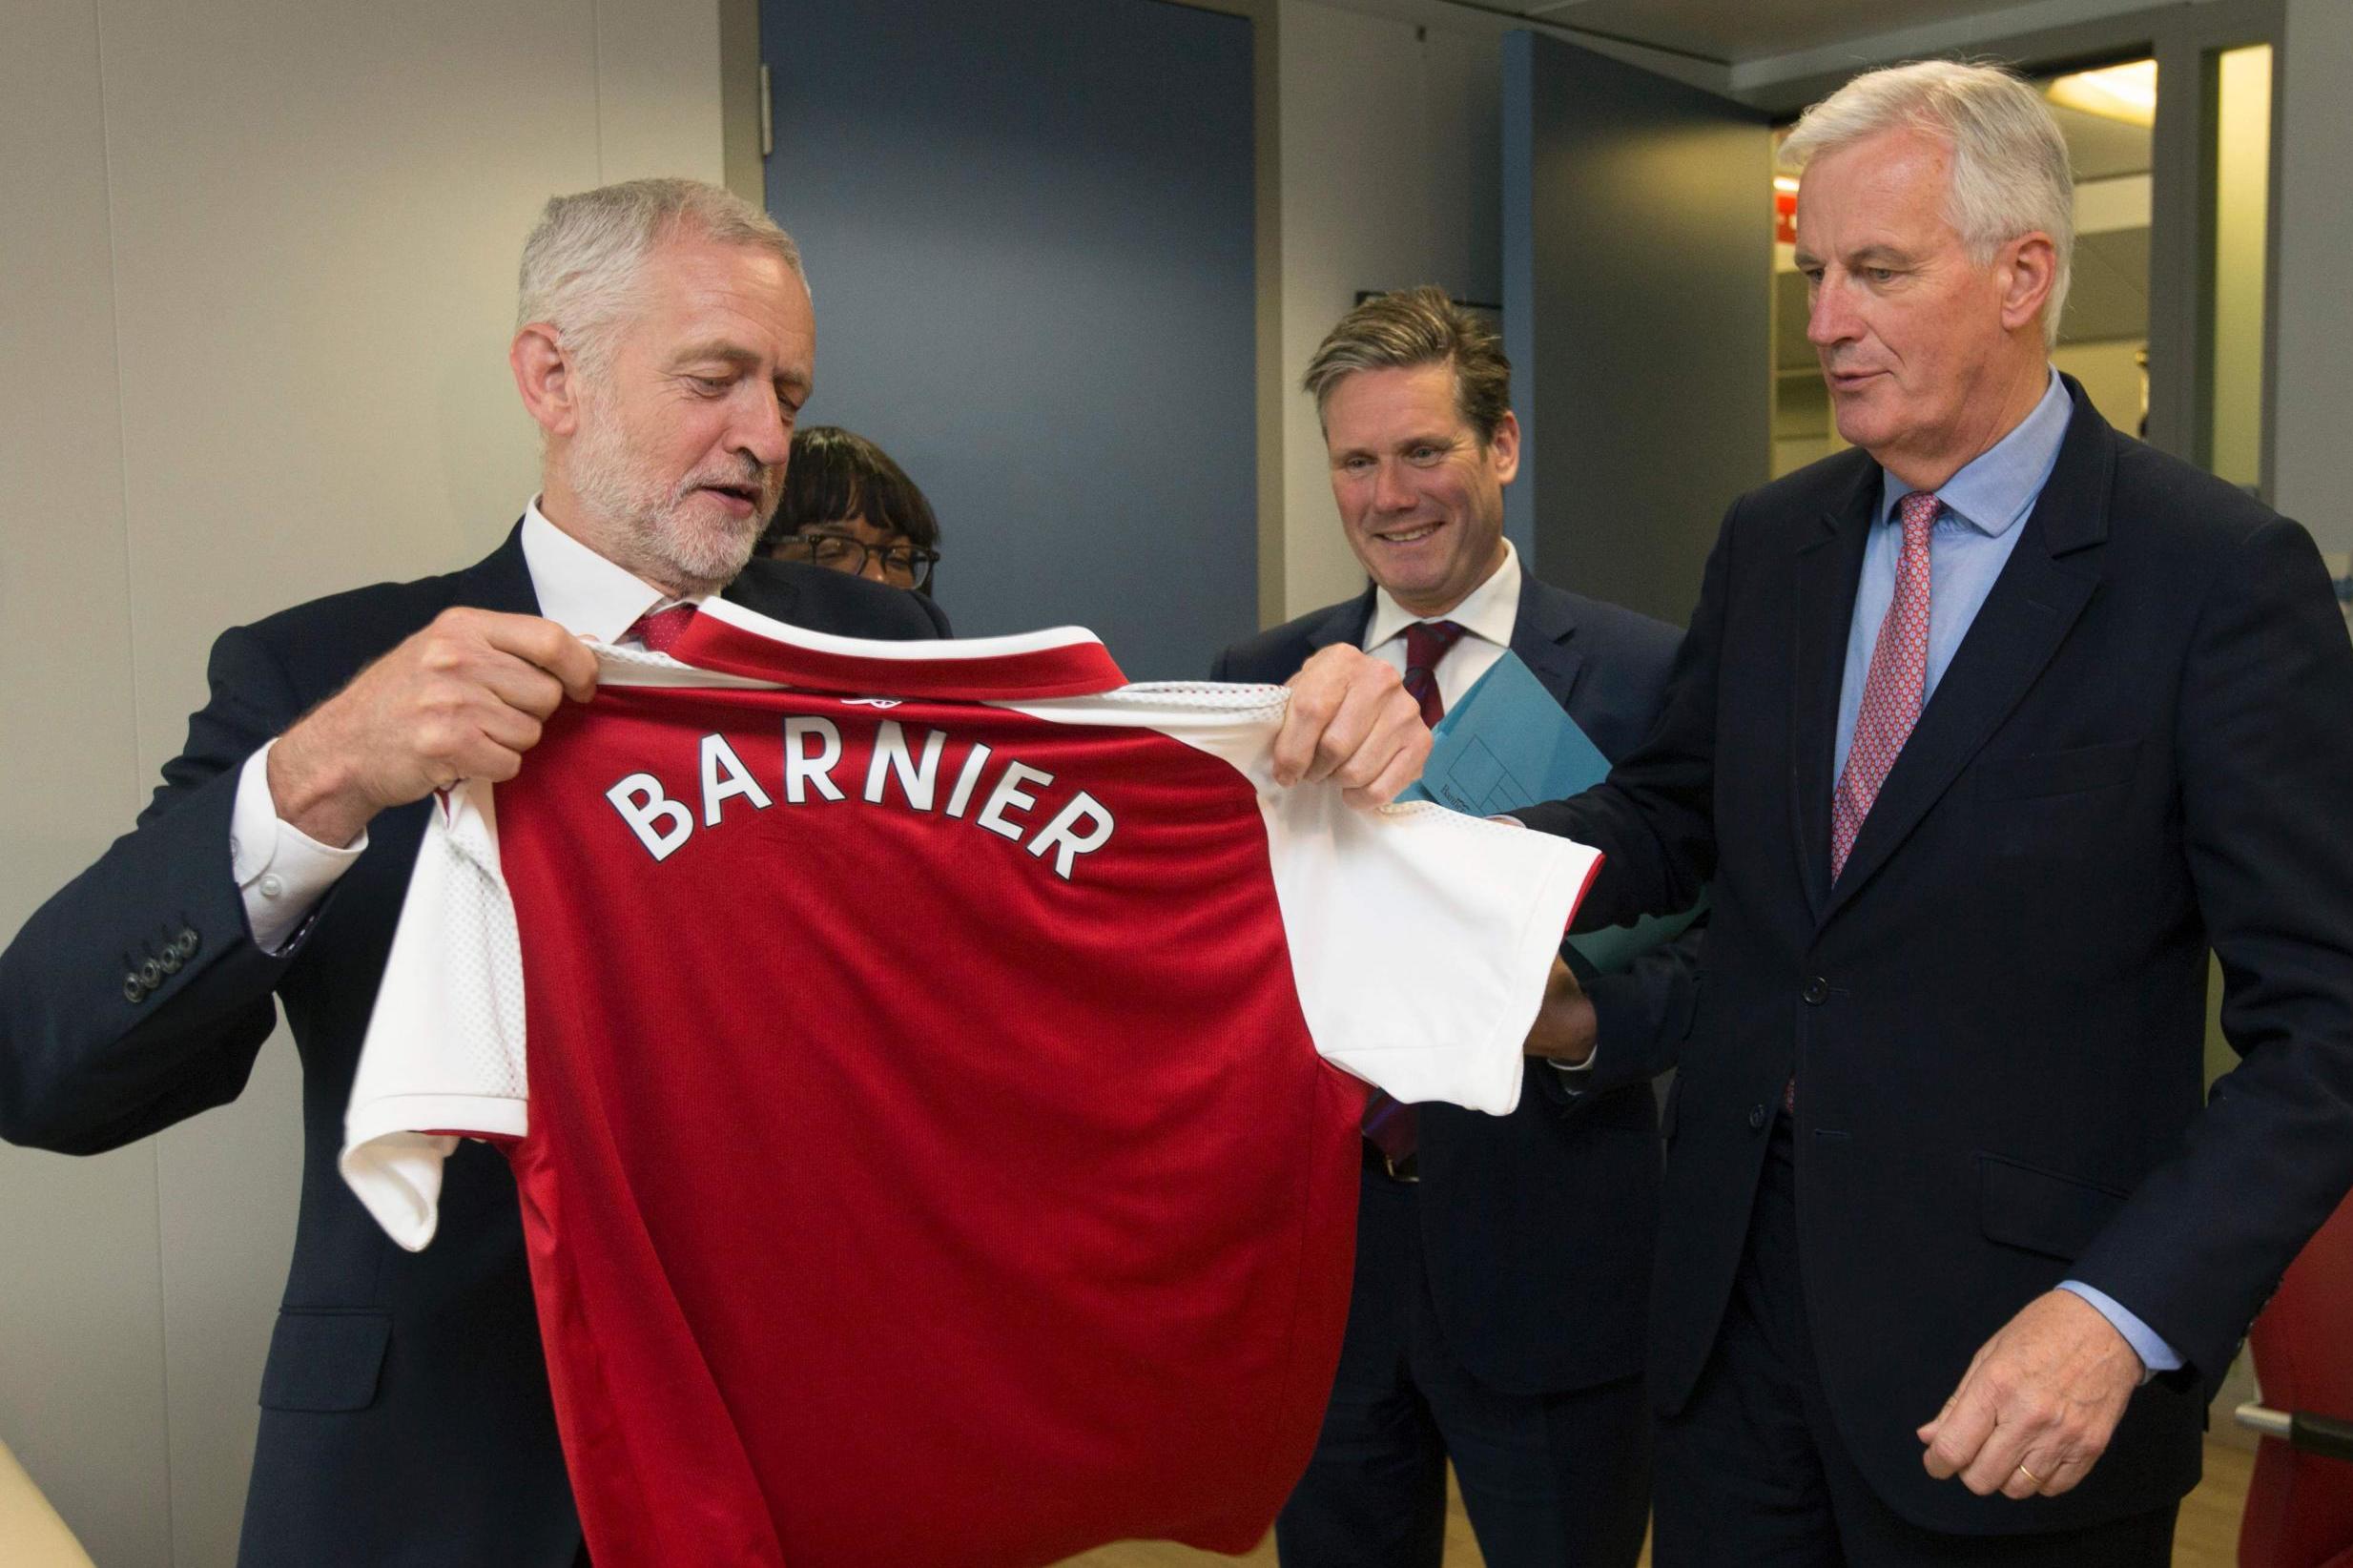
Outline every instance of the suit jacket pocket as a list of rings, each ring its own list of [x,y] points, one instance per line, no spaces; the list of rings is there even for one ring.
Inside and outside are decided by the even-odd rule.
[[[285,1309],[280,1312],[272,1339],[259,1397],[262,1408],[279,1411],[325,1413],[361,1410],[374,1401],[391,1333],[391,1314],[370,1310]]]
[[[2132,776],[2142,741],[2131,740],[2003,758],[1987,758],[1977,768],[1977,794],[1985,800],[2009,800],[2081,793],[2125,782]]]
[[[2086,1249],[2125,1201],[2126,1193],[2097,1184],[2054,1173],[1999,1156],[1979,1152],[1982,1232],[1992,1241],[2071,1262]]]
[[[1655,1138],[1659,1131],[1659,1104],[1646,1081],[1585,1096],[1578,1104],[1575,1124],[1580,1132],[1616,1128],[1639,1131]]]

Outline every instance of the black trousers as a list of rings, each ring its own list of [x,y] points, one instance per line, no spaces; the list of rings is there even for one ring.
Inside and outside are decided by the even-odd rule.
[[[2178,1510],[2172,1507],[2090,1529],[2042,1535],[1966,1537],[1930,1532],[1909,1522],[1883,1504],[1847,1454],[1822,1393],[1799,1277],[1792,1131],[1785,1115],[1774,1130],[1743,1258],[1718,1343],[1691,1400],[1679,1415],[1660,1422],[1655,1560],[1658,1568],[1873,1568],[1930,1564],[1946,1568],[2167,1568]]]
[[[1639,1375],[1561,1394],[1517,1394],[1487,1387],[1464,1370],[1444,1342],[1432,1300],[1414,1186],[1370,1169],[1363,1177],[1353,1293],[1332,1399],[1310,1468],[1276,1521],[1276,1543],[1282,1568],[1439,1568],[1444,1546],[1446,1460],[1451,1454],[1471,1521],[1488,1568],[1555,1568],[1567,1564],[1630,1568],[1641,1553],[1649,1502],[1650,1435],[1645,1391]]]

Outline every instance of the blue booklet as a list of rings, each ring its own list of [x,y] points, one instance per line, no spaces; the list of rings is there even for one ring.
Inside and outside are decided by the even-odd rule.
[[[1434,747],[1421,779],[1402,793],[1400,799],[1428,799],[1470,815],[1496,815],[1517,808],[1577,794],[1604,779],[1610,768],[1606,758],[1517,654],[1508,651],[1450,709],[1434,731]],[[1625,969],[1637,957],[1680,935],[1707,907],[1706,894],[1688,911],[1569,937],[1565,954],[1580,980]]]

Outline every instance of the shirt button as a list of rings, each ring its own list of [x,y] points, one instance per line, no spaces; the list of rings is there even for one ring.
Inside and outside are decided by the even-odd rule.
[[[1803,1001],[1810,1005],[1819,1005],[1825,1002],[1828,997],[1830,988],[1827,979],[1820,977],[1814,977],[1806,983],[1802,993]]]
[[[270,899],[279,898],[283,892],[283,882],[275,873],[265,875],[258,880],[258,889],[263,897]]]

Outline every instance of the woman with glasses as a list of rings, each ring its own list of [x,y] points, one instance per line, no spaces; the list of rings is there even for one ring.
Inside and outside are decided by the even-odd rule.
[[[923,493],[889,456],[869,440],[837,426],[815,425],[796,430],[792,440],[781,502],[759,545],[760,553],[778,559],[801,561],[928,594],[939,557],[939,524]]]

